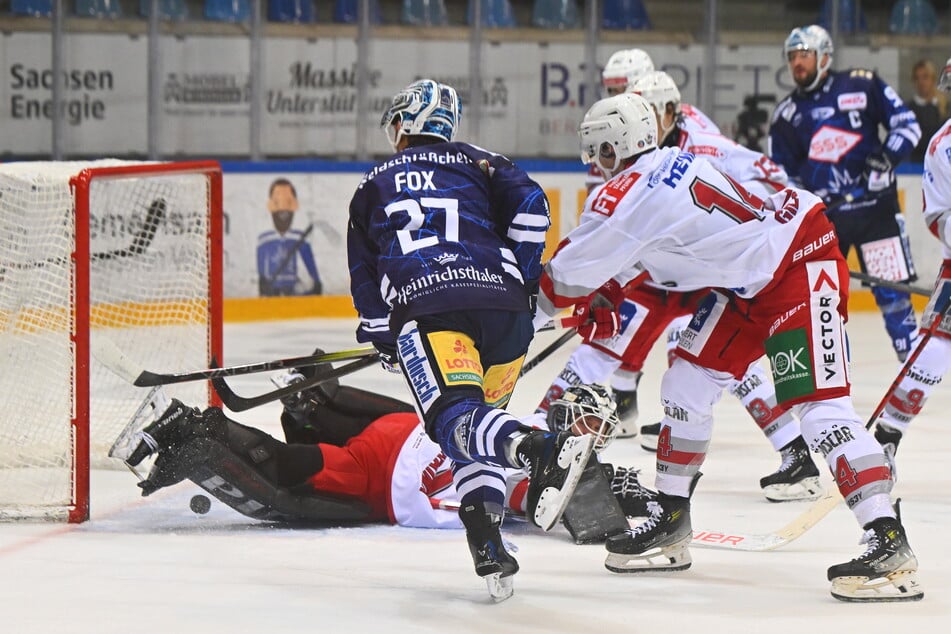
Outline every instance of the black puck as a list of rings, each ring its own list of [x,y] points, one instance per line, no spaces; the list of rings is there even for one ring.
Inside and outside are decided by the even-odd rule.
[[[190,509],[197,514],[204,514],[208,513],[211,507],[211,501],[207,496],[199,494],[192,497],[190,501]]]

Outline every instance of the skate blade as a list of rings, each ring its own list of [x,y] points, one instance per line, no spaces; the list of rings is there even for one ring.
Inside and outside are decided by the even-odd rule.
[[[805,478],[797,483],[789,484],[779,484],[769,485],[763,489],[764,495],[768,501],[780,503],[794,501],[810,501],[815,500],[822,496],[824,491],[822,487],[818,476]]]
[[[900,602],[921,600],[924,596],[923,590],[918,581],[916,571],[903,571],[899,570],[883,577],[871,579],[862,576],[852,577],[840,577],[833,579],[831,593],[834,598],[846,602]]]
[[[533,522],[544,531],[549,531],[560,519],[578,483],[589,458],[593,450],[594,436],[586,434],[569,439],[562,448],[557,459],[558,466],[568,470],[565,480],[560,488],[546,487],[541,493],[533,515]]]
[[[642,449],[648,452],[652,453],[656,453],[658,440],[658,436],[649,436],[641,435],[640,445]]]
[[[607,570],[617,573],[648,573],[681,571],[689,569],[692,563],[692,558],[686,544],[679,544],[672,546],[654,548],[639,554],[608,553],[604,564]]]
[[[488,591],[494,602],[501,602],[513,596],[514,592],[514,575],[502,576],[502,573],[495,573],[485,577]]]
[[[129,421],[119,434],[108,452],[108,456],[126,461],[138,445],[141,439],[140,435],[143,429],[155,420],[156,412],[162,413],[171,405],[171,401],[166,395],[162,386],[156,386],[150,390]],[[136,473],[135,469],[129,465]]]

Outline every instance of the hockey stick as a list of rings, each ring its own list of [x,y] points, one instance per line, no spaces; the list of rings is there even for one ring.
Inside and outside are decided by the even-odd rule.
[[[930,296],[932,291],[923,287],[903,283],[891,281],[876,277],[860,272],[854,271],[850,271],[850,277],[864,283],[920,295]]]
[[[871,428],[883,411],[903,378],[907,375],[914,363],[923,351],[925,346],[939,328],[951,309],[951,297],[949,297],[939,313],[937,313],[934,320],[924,332],[915,349],[907,357],[901,369],[881,400],[866,425],[867,430]]]
[[[229,376],[233,376],[278,370],[295,367],[306,367],[323,363],[371,357],[375,359],[378,353],[374,347],[365,347],[317,355],[281,359],[251,364],[178,373],[157,373],[142,369],[132,381],[133,385],[140,387],[148,387],[200,380],[206,380]],[[126,375],[131,367],[114,357],[107,365],[112,366],[124,367]],[[114,351],[106,351],[107,355],[111,352],[114,356]]]
[[[221,376],[211,379],[212,385],[226,407],[234,412],[241,412],[308,389],[326,381],[344,376],[380,362],[378,354],[374,348],[372,356],[367,356],[314,377],[308,378],[285,387],[252,397],[243,397],[236,394]]]
[[[545,360],[569,341],[573,339],[577,331],[575,328],[570,328],[557,339],[540,352],[534,357],[523,365],[519,374],[520,378]]]

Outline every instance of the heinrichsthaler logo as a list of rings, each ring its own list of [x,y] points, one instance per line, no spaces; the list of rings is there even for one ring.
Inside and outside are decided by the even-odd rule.
[[[405,305],[411,296],[433,286],[456,282],[472,282],[502,286],[505,278],[500,274],[491,272],[488,268],[478,269],[472,265],[460,268],[452,268],[428,274],[412,280],[397,290],[396,295],[396,301]]]

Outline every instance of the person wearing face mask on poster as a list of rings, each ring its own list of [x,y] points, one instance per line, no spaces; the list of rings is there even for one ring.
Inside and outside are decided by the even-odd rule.
[[[294,215],[299,207],[296,191],[292,183],[287,178],[279,178],[271,182],[267,207],[275,229],[265,231],[258,236],[257,253],[257,267],[259,278],[259,296],[321,295],[322,285],[311,246],[307,239],[314,225],[301,230],[291,228]],[[298,278],[298,254],[310,278],[310,286]]]

